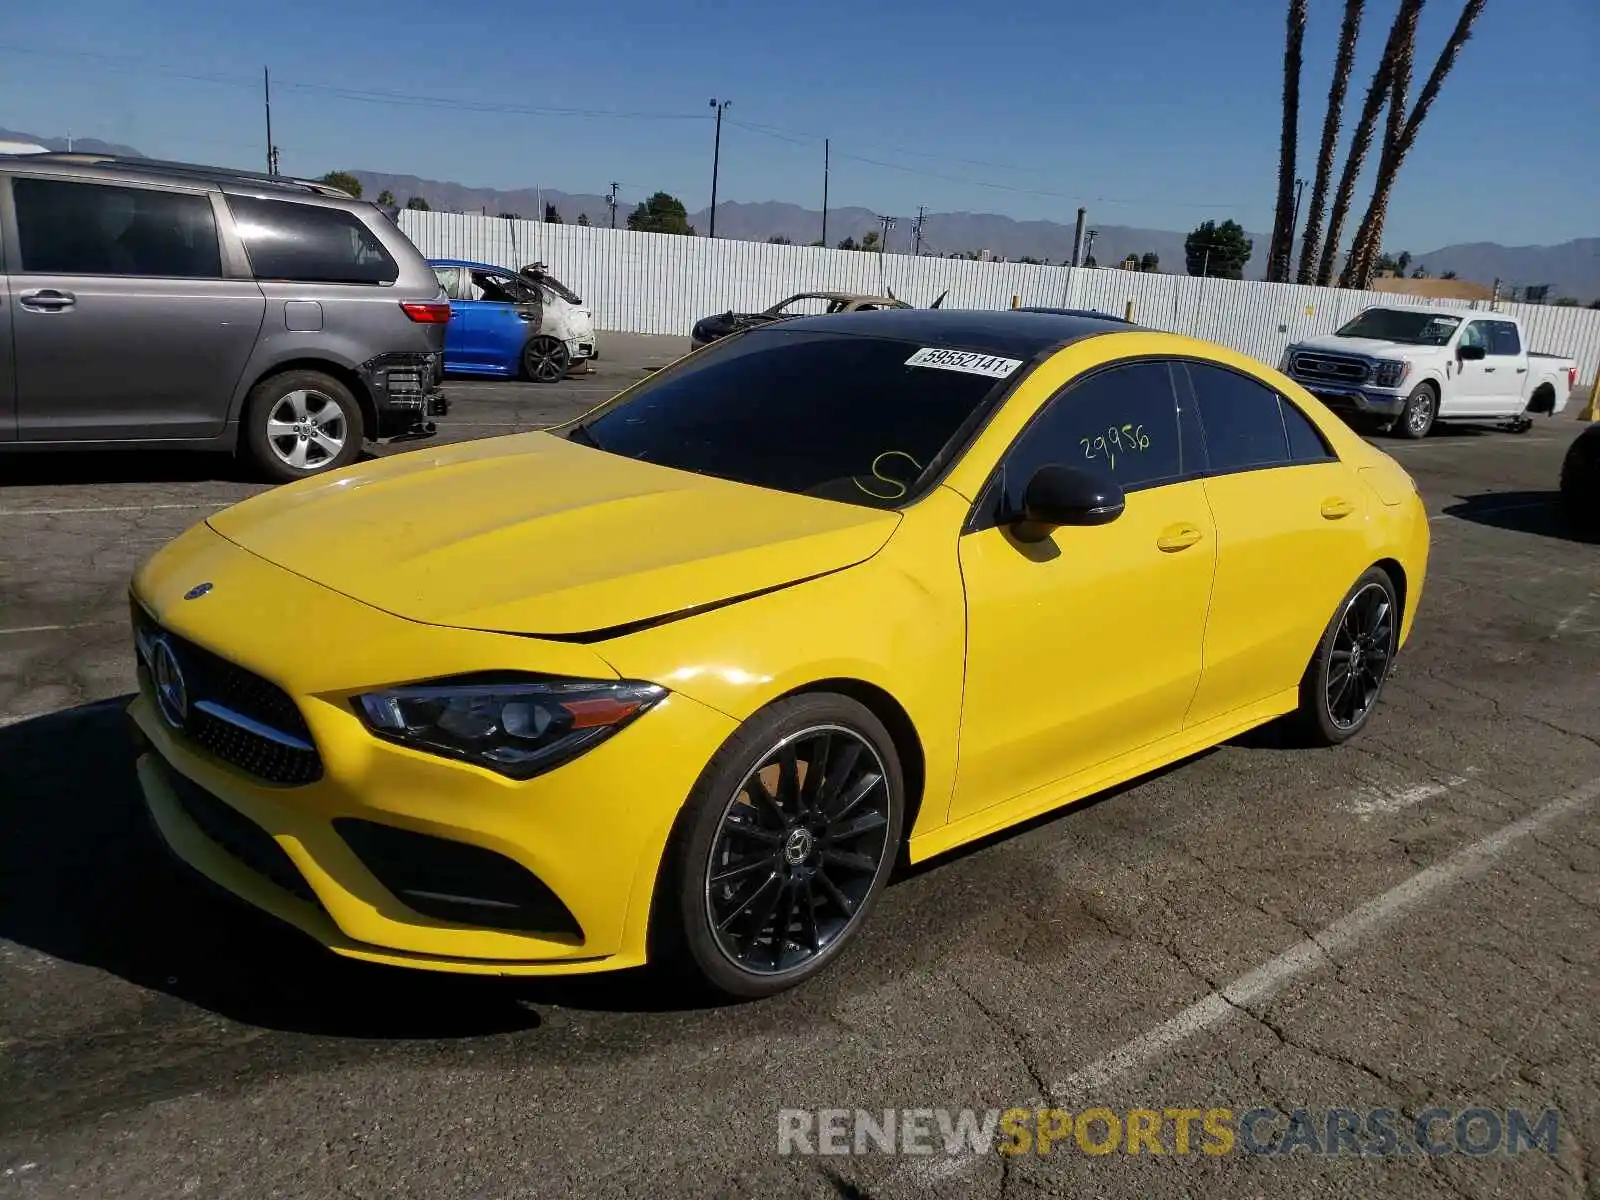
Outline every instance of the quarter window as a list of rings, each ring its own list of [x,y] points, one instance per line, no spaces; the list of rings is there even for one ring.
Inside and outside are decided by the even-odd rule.
[[[283,201],[228,195],[227,200],[250,259],[255,276],[262,280],[366,284],[392,283],[398,276],[398,266],[378,239],[355,215],[340,209]]]
[[[1178,479],[1183,473],[1175,395],[1168,365],[1160,362],[1141,362],[1107,368],[1071,385],[1051,399],[1007,454],[1003,467],[1001,508],[1008,512],[1019,512],[1024,489],[1034,473],[1047,464],[1069,465],[1102,473],[1128,492]]]
[[[1280,395],[1279,400],[1280,410],[1287,435],[1290,457],[1296,462],[1322,461],[1336,457],[1320,432],[1306,415],[1291,401]]]
[[[1291,461],[1288,433],[1277,393],[1246,376],[1224,368],[1192,362],[1185,365],[1195,393],[1204,430],[1210,469],[1214,474],[1284,465]]]
[[[57,180],[19,177],[12,180],[23,272],[47,274],[193,278],[221,278],[222,264],[213,209],[208,195]]]

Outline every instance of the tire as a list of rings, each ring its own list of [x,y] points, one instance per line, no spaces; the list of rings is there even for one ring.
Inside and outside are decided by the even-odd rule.
[[[899,856],[905,807],[904,777],[892,738],[870,710],[846,696],[818,693],[781,700],[751,717],[729,738],[704,769],[676,823],[655,895],[650,958],[698,992],[744,1000],[771,995],[803,983],[833,962],[860,930]],[[818,775],[821,796],[811,794],[811,758],[828,762],[837,779]],[[717,872],[730,877],[714,883]]]
[[[528,380],[543,383],[555,383],[565,379],[571,368],[572,362],[570,350],[565,343],[549,335],[539,335],[529,340],[524,347],[522,357],[523,374]]]
[[[1560,477],[1560,502],[1565,519],[1576,532],[1587,538],[1600,537],[1600,426],[1595,426],[1581,434],[1570,445],[1564,457]]]
[[[1303,745],[1327,746],[1342,743],[1360,732],[1370,719],[1394,664],[1401,614],[1393,582],[1387,572],[1375,566],[1365,571],[1343,598],[1325,630],[1300,684],[1300,705],[1293,718]],[[1349,710],[1345,707],[1352,699],[1348,690],[1339,690],[1339,678],[1333,674],[1344,663],[1348,672],[1355,640],[1360,648],[1354,655],[1358,685],[1368,689]],[[1381,614],[1376,612],[1375,603],[1384,604]]]
[[[1393,429],[1403,437],[1411,439],[1425,438],[1433,427],[1437,415],[1438,403],[1438,393],[1432,384],[1424,382],[1418,385],[1408,396],[1401,414],[1394,423]]]
[[[365,432],[361,408],[347,386],[332,376],[313,370],[292,370],[261,381],[251,390],[244,408],[244,449],[255,470],[274,482],[289,482],[326,473],[352,463],[361,453]]]

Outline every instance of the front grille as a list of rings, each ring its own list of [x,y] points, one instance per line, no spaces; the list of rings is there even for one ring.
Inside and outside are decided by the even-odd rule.
[[[136,643],[151,650],[159,639],[170,648],[182,674],[187,709],[175,729],[216,757],[264,781],[287,786],[305,785],[322,777],[322,763],[304,719],[293,700],[277,686],[250,671],[159,627],[136,601],[132,605]],[[140,649],[140,677],[156,695],[152,663]],[[158,703],[158,712],[170,725],[174,724],[166,708]]]
[[[1311,352],[1296,352],[1291,361],[1292,374],[1298,378],[1319,381],[1359,384],[1366,382],[1369,372],[1369,365],[1365,360],[1334,354]]]
[[[228,804],[177,772],[168,770],[167,775],[180,805],[188,817],[206,836],[234,859],[292,895],[314,904],[319,903],[315,894],[278,842],[264,830]]]
[[[417,913],[458,924],[540,934],[582,941],[583,935],[576,918],[548,886],[520,864],[489,849],[356,818],[336,818],[332,825],[379,883]]]

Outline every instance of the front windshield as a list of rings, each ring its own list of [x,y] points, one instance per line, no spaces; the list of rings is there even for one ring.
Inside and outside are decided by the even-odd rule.
[[[679,367],[668,369],[568,431],[567,437],[609,452],[669,467],[768,488],[881,508],[894,508],[917,499],[974,423],[1021,374],[1021,362],[977,354],[937,355],[916,342],[785,329],[775,326],[755,329],[713,345]],[[944,364],[934,367],[907,362],[920,354]]]
[[[1417,311],[1377,308],[1363,312],[1335,332],[1338,337],[1364,338],[1428,346],[1445,346],[1460,324],[1460,318]]]

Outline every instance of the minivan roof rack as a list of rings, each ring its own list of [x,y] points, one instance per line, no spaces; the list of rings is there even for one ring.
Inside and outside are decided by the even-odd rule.
[[[19,156],[29,162],[51,162],[114,166],[155,174],[198,179],[215,182],[239,182],[306,192],[343,199],[356,199],[350,193],[321,181],[178,161],[98,153],[53,151]]]

